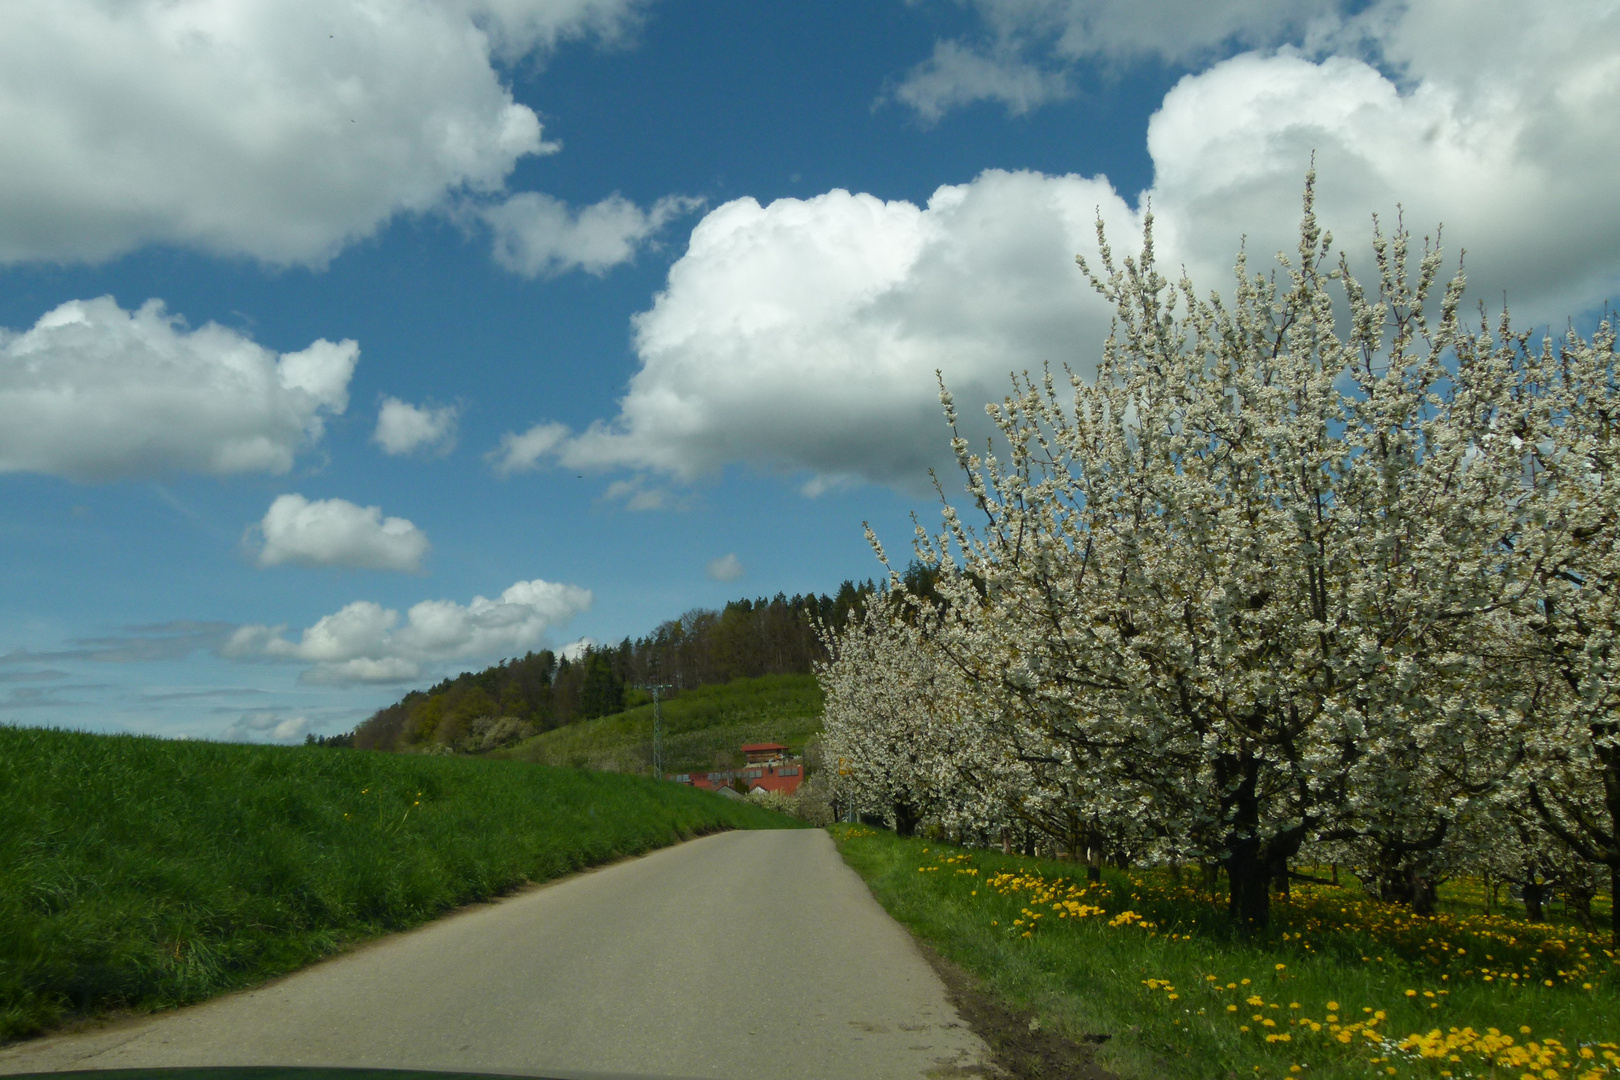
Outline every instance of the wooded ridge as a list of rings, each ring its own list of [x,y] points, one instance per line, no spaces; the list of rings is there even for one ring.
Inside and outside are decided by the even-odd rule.
[[[649,700],[641,685],[660,684],[679,690],[765,675],[808,673],[827,656],[817,626],[842,626],[875,590],[874,582],[844,581],[835,595],[813,594],[734,600],[719,610],[695,609],[659,625],[650,634],[613,645],[591,646],[572,659],[548,649],[505,660],[481,671],[463,673],[425,690],[414,690],[358,725],[353,732],[310,741],[328,745],[392,751],[485,752],[579,721],[612,714]]]

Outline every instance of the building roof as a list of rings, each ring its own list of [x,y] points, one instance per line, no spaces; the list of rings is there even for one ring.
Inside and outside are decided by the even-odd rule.
[[[745,753],[772,750],[785,750],[789,748],[783,744],[769,743],[762,743],[758,744],[746,744],[740,747],[741,752]]]

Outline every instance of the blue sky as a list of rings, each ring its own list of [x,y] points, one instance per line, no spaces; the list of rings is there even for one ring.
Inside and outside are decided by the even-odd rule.
[[[1099,212],[1126,249],[1151,198],[1164,254],[1208,289],[1224,286],[1240,240],[1259,253],[1290,246],[1304,169],[1316,153],[1323,216],[1356,262],[1375,212],[1466,247],[1472,293],[1543,326],[1589,317],[1620,292],[1620,202],[1612,198],[1620,98],[1620,18],[1605,4],[1059,0],[872,0],[784,6],[653,0],[45,0],[8,6],[0,42],[0,261],[0,721],[283,742],[346,728],[409,688],[537,647],[642,634],[664,619],[737,596],[826,590],[878,571],[860,526],[868,521],[903,558],[914,512],[935,518],[926,469],[949,463],[932,372],[942,368],[966,414],[1003,391],[1008,370],[1093,362],[1108,319],[1073,267]]]

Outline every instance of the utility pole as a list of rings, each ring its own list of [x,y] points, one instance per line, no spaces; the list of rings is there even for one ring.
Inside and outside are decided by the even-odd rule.
[[[653,738],[653,771],[655,779],[664,780],[664,758],[662,742],[663,736],[661,717],[661,692],[674,688],[668,684],[647,684],[639,688],[649,691],[653,695],[654,713]]]

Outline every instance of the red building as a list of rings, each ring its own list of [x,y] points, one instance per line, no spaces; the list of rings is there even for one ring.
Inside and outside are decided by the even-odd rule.
[[[747,762],[744,768],[736,770],[724,770],[701,773],[666,774],[669,780],[708,790],[731,786],[735,780],[743,780],[750,792],[757,789],[792,795],[803,780],[803,768],[799,759],[791,756],[788,747],[780,744],[766,743],[740,746]]]

